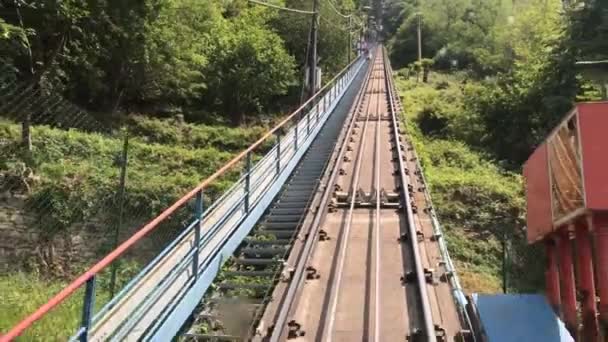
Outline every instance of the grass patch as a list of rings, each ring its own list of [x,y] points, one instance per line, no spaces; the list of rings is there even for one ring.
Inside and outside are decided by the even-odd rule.
[[[7,275],[0,275],[0,331],[5,332],[20,320],[33,312],[64,287],[66,283],[59,281],[45,280],[34,274],[16,273]],[[26,341],[54,341],[65,340],[75,332],[80,323],[82,294],[77,293],[43,319],[37,322],[21,336],[19,340]]]
[[[4,194],[13,193],[26,198],[27,210],[39,218],[28,227],[39,234],[41,241],[31,241],[35,245],[49,244],[53,248],[53,239],[63,234],[74,235],[88,229],[89,222],[96,222],[96,229],[105,229],[106,237],[95,241],[86,241],[87,248],[97,251],[97,259],[108,251],[119,211],[117,199],[123,142],[121,134],[101,134],[41,126],[32,127],[33,151],[28,157],[20,147],[20,125],[13,122],[0,120],[0,192]],[[127,181],[125,196],[125,221],[129,226],[124,228],[132,230],[158,214],[260,137],[264,132],[264,127],[236,128],[196,125],[136,117],[129,122],[130,133]],[[0,331],[5,331],[36,309],[59,291],[78,273],[93,261],[77,255],[69,259],[70,269],[27,264],[14,259],[14,272],[0,275]],[[82,288],[26,333],[22,339],[44,341],[65,340],[76,331],[81,321]],[[169,242],[191,217],[194,209],[187,205],[161,227],[156,240],[120,260],[126,262],[119,271],[118,288],[144,265],[137,261],[149,260],[149,255]],[[242,174],[242,168],[237,166],[204,191],[207,204],[226,189]],[[98,278],[97,311],[108,298],[109,271]]]

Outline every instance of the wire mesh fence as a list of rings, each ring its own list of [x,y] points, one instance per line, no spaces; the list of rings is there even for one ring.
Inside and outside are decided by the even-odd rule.
[[[111,127],[99,121],[91,114],[62,97],[58,92],[20,80],[0,68],[0,189],[0,269],[2,300],[8,312],[0,316],[0,331],[5,331],[55,294],[70,280],[109,252],[230,158],[232,154],[209,149],[201,149],[159,144],[145,136],[129,134],[129,128]],[[173,241],[194,216],[194,203],[187,203],[97,276],[95,308],[99,309]],[[82,320],[83,288],[25,333],[23,340],[65,340],[76,331]],[[209,204],[239,176],[239,166],[208,186],[204,200]],[[22,302],[34,283],[40,291],[40,298],[27,303]]]

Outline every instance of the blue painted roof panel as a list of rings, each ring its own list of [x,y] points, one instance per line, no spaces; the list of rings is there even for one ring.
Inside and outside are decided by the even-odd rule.
[[[528,294],[508,295],[493,295],[473,294],[473,301],[477,309],[485,334],[490,342],[570,342],[574,341],[559,318],[553,311],[543,295]]]

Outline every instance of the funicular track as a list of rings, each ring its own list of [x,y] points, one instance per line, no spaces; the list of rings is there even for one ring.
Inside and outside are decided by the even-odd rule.
[[[273,305],[267,306],[253,340],[266,341],[282,341],[288,339],[307,341],[443,341],[470,340],[466,315],[450,260],[437,227],[422,173],[412,145],[403,139],[398,119],[400,108],[395,97],[390,66],[382,48],[378,48],[344,130],[336,161],[321,179],[324,191],[317,193],[312,210],[301,226],[306,238],[297,254],[292,252],[287,262],[289,280],[275,288],[271,297]]]

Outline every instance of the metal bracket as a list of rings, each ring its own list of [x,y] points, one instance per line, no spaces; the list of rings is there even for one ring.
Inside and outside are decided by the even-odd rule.
[[[400,208],[401,204],[400,201],[400,197],[398,193],[399,192],[390,192],[392,193],[387,192],[383,187],[380,192],[380,203],[382,208]]]
[[[280,277],[280,281],[285,282],[289,282],[293,275],[295,270],[294,268],[289,266],[286,263],[284,266],[285,269],[281,272]]]
[[[404,285],[408,283],[413,282],[416,280],[416,276],[414,271],[409,271],[403,276],[401,276],[400,280],[403,286]]]
[[[474,342],[475,340],[471,330],[465,329],[463,329],[457,333],[454,340],[457,342]]]
[[[292,339],[305,336],[305,331],[301,330],[301,324],[297,323],[295,320],[291,320],[291,321],[287,323],[288,329],[288,334],[287,339]]]
[[[436,340],[439,342],[447,342],[447,334],[444,328],[443,328],[439,325],[435,324],[435,328]]]
[[[407,283],[411,283],[416,281],[416,275],[415,271],[410,271],[400,278],[402,285],[404,285]],[[436,284],[435,278],[434,275],[434,270],[432,269],[424,268],[424,275],[425,279],[428,284]]]
[[[394,156],[392,159],[392,161],[397,162],[399,161],[399,157],[398,156]],[[405,161],[403,162],[407,161],[405,157],[406,156],[402,156],[402,161]]]
[[[448,282],[449,278],[450,278],[454,275],[452,271],[445,271],[440,277],[440,281],[444,282]]]
[[[406,340],[412,342],[422,342],[426,341],[424,334],[421,329],[415,328],[414,328],[410,334],[406,336]]]
[[[424,268],[424,273],[425,279],[428,284],[433,284],[433,285],[437,283],[434,275],[435,273],[434,269]]]
[[[397,240],[399,243],[403,243],[407,241],[408,237],[407,233],[402,233],[397,239]]]
[[[418,230],[416,232],[417,239],[419,242],[423,242],[425,237],[424,233],[422,231]]]

